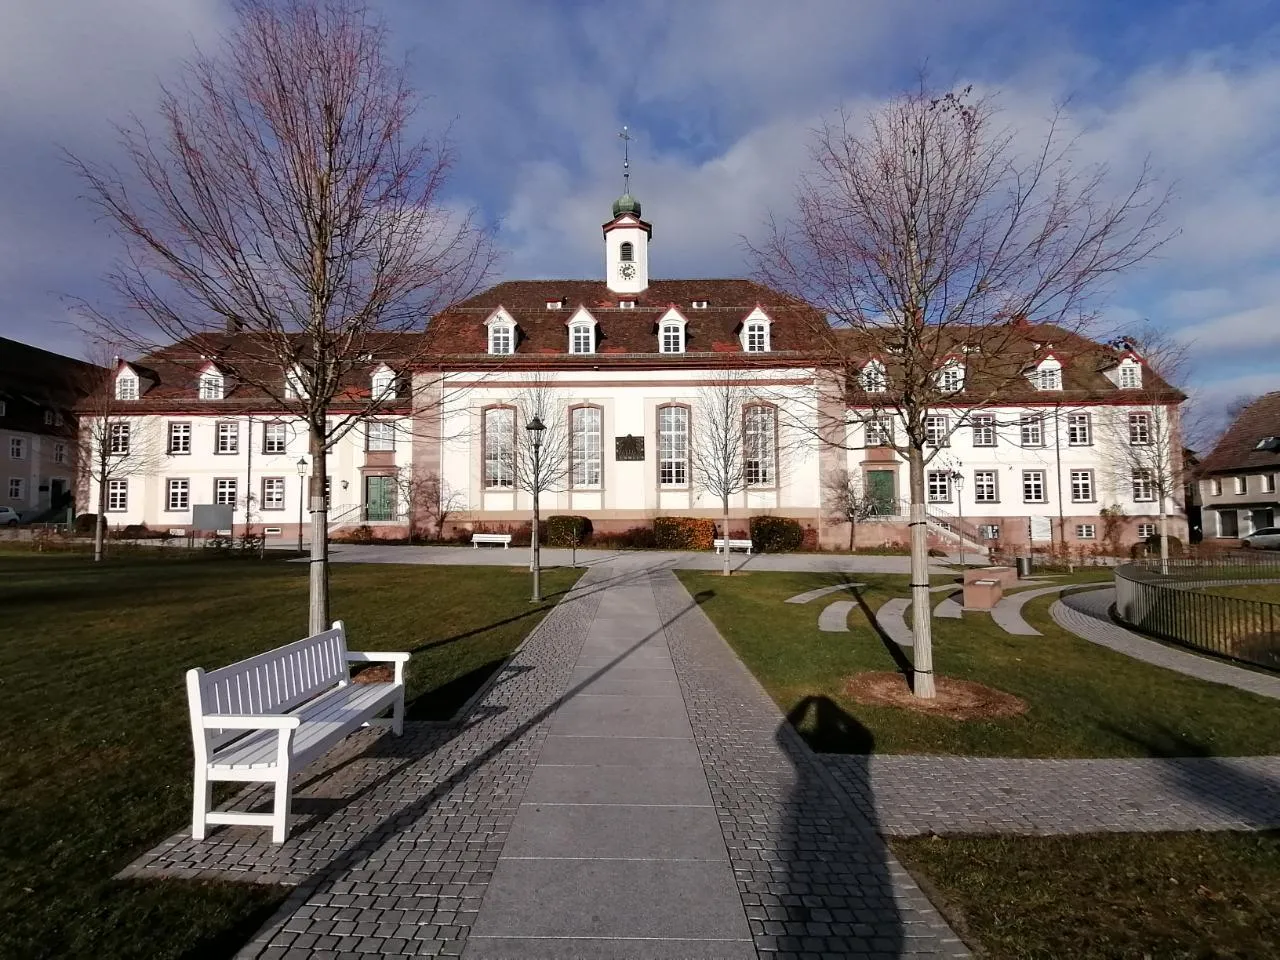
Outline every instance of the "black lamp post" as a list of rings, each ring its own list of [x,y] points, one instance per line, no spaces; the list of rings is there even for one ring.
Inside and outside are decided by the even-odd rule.
[[[957,471],[952,471],[950,477],[956,491],[956,496],[960,559],[960,566],[965,567],[965,533],[963,527],[963,507],[962,492],[964,481],[964,475]]]
[[[305,458],[300,458],[296,465],[299,478],[298,524],[297,550],[300,556],[303,552],[303,505],[305,498],[305,476],[307,469],[307,462]]]
[[[539,496],[542,480],[540,470],[540,451],[543,432],[547,428],[536,414],[529,422],[526,427],[532,446],[533,462],[530,489],[533,499],[532,524],[532,572],[533,576],[531,602],[541,602],[540,582],[539,513]]]

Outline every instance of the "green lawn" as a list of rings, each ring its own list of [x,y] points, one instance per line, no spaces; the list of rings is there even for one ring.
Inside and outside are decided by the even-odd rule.
[[[115,881],[110,878],[140,853],[189,822],[191,752],[182,672],[192,666],[218,667],[306,634],[306,566],[271,560],[213,560],[134,555],[95,566],[80,554],[0,553],[0,725],[6,750],[0,769],[0,957],[170,958],[230,955],[268,914],[281,891],[244,884]],[[536,624],[581,571],[551,570],[544,574],[545,604],[528,603],[529,574],[521,569],[378,565],[334,565],[331,614],[346,621],[353,649],[413,650],[408,672],[411,719],[451,714]]]
[[[1072,757],[1270,754],[1280,740],[1280,712],[1273,701],[1145,664],[1072,636],[1056,626],[1046,614],[1054,596],[1029,601],[1023,613],[1045,636],[1016,638],[1001,631],[986,614],[967,613],[962,620],[934,619],[935,667],[939,675],[973,680],[1016,695],[1030,704],[1027,714],[1008,719],[959,722],[892,707],[863,706],[842,693],[844,679],[862,671],[894,671],[898,664],[865,616],[854,609],[848,633],[823,633],[816,628],[819,610],[842,593],[800,605],[784,604],[787,597],[840,580],[831,574],[749,572],[725,578],[711,572],[681,571],[677,575],[741,657],[785,712],[809,698],[828,698],[839,710],[805,710],[799,729],[816,749],[829,751],[993,756]],[[858,593],[872,611],[890,597],[908,595],[906,576],[868,575],[855,577],[868,585]],[[1109,572],[1090,571],[1056,581],[1108,579]]]
[[[925,882],[933,898],[967,942],[989,960],[1110,960],[1114,958],[1253,960],[1280,956],[1280,832],[1098,835],[1054,838],[1009,837],[897,839],[890,844],[912,873]]]
[[[1280,584],[1262,584],[1248,585],[1239,584],[1228,586],[1208,586],[1197,588],[1196,592],[1223,596],[1227,596],[1280,604]]]

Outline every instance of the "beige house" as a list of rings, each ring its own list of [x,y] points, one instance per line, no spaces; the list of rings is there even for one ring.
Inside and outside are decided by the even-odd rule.
[[[1280,482],[1280,390],[1258,398],[1242,411],[1198,469],[1199,489],[1203,507],[1204,535],[1206,539],[1238,539],[1263,528],[1275,526],[1280,519],[1280,494],[1276,491]]]

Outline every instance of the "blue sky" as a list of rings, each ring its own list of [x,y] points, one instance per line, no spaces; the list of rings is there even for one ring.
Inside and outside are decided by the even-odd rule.
[[[633,185],[654,225],[653,270],[658,276],[736,276],[746,272],[740,237],[758,235],[770,211],[785,216],[813,126],[840,107],[863,111],[909,84],[924,63],[935,81],[999,91],[1009,122],[1032,129],[1056,103],[1068,99],[1083,158],[1107,161],[1121,176],[1149,156],[1176,193],[1169,217],[1180,232],[1158,261],[1114,286],[1106,311],[1112,324],[1148,319],[1194,344],[1193,388],[1211,404],[1280,386],[1280,5],[1271,0],[1204,2],[1018,0],[713,0],[586,2],[380,0],[426,102],[420,118],[426,132],[450,125],[460,160],[449,197],[499,223],[507,277],[601,276],[603,255],[599,227],[620,187],[619,128],[631,126]],[[59,145],[93,161],[116,156],[110,121],[150,112],[157,87],[195,42],[211,46],[229,16],[222,0],[0,1],[6,25],[0,42],[0,242],[0,334],[75,354],[82,348],[65,306],[67,296],[92,297],[116,248],[81,197],[81,188],[59,159]]]

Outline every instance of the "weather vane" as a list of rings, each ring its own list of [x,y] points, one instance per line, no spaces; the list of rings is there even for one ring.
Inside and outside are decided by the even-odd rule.
[[[624,194],[629,194],[629,143],[632,138],[629,134],[628,128],[625,124],[618,136],[624,141]]]

